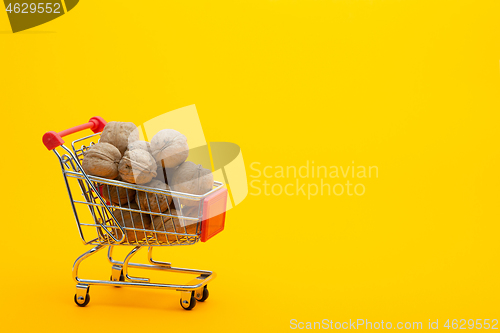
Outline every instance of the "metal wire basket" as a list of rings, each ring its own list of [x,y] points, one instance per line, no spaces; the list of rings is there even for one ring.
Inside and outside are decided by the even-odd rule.
[[[157,246],[190,245],[199,241],[201,236],[204,199],[223,188],[223,183],[215,182],[212,190],[202,195],[196,195],[185,193],[133,184],[121,181],[86,175],[81,167],[84,152],[90,148],[99,137],[99,133],[78,139],[72,142],[73,156],[67,153],[60,156],[64,170],[64,174],[68,184],[68,192],[76,188],[70,185],[71,180],[76,180],[84,200],[78,200],[69,193],[73,205],[78,204],[88,206],[95,223],[82,223],[77,217],[77,222],[83,242],[90,244]],[[89,240],[88,233],[84,232],[83,228],[95,228],[95,236]],[[139,205],[134,202],[136,197],[142,194],[147,204]],[[160,211],[160,201],[164,202],[166,197],[170,203],[165,211]],[[111,202],[105,199],[114,197],[121,198],[120,202]],[[180,198],[184,203],[189,202],[189,206],[180,204]],[[162,223],[150,223],[154,220]],[[166,176],[161,175],[165,181]]]

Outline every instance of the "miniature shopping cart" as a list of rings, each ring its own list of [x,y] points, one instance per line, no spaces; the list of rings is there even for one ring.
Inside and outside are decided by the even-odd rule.
[[[89,285],[97,285],[121,287],[132,286],[176,290],[181,292],[181,307],[190,311],[198,301],[203,303],[208,297],[207,283],[215,278],[215,272],[172,267],[171,263],[154,260],[152,254],[154,246],[172,246],[191,245],[200,241],[204,242],[224,229],[225,215],[227,199],[227,189],[219,182],[215,182],[212,190],[202,195],[196,195],[168,190],[159,189],[88,175],[81,168],[84,152],[96,142],[106,123],[101,117],[92,117],[88,123],[71,128],[58,133],[52,131],[44,134],[43,142],[47,148],[55,153],[59,160],[80,236],[85,245],[96,245],[92,249],[86,252],[75,261],[73,268],[73,277],[77,284],[74,300],[77,305],[83,307],[89,303]],[[111,277],[109,281],[85,279],[78,277],[78,269],[82,261],[108,246],[108,259],[111,264]],[[131,276],[128,272],[129,267],[135,268],[192,274],[197,277],[188,284],[174,284],[152,283],[149,278]],[[62,137],[90,128],[94,134],[73,141],[70,149],[64,145]],[[122,262],[113,258],[112,253],[115,246],[129,246],[133,247]],[[131,258],[143,247],[148,247],[148,264],[130,262]],[[159,201],[162,196],[167,196],[176,207],[160,212]],[[157,227],[153,224],[147,225],[146,220],[154,218],[170,221],[169,228],[161,227]],[[148,205],[134,206],[134,193],[144,192]],[[112,195],[114,191],[126,194],[126,199],[116,203],[107,201]],[[138,222],[133,224],[119,223],[132,215],[140,217]],[[90,211],[90,215],[81,213],[81,209]],[[190,214],[185,213],[189,207]]]

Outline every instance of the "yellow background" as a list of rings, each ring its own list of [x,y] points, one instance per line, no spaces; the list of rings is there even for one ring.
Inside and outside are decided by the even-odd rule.
[[[84,1],[63,17],[23,33],[11,34],[6,13],[0,13],[0,102],[2,114],[3,237],[0,282],[0,317],[3,331],[53,330],[69,332],[108,331],[287,331],[292,318],[302,321],[364,319],[375,321],[423,321],[433,320],[499,318],[499,228],[500,149],[498,138],[500,95],[500,1],[295,0],[213,1]],[[249,175],[251,161],[269,165],[302,165],[314,159],[316,165],[378,165],[380,178],[367,181],[364,197],[347,197],[251,196],[228,213],[226,231],[207,243],[189,247],[160,249],[160,257],[179,266],[215,270],[219,275],[210,286],[211,298],[190,312],[181,309],[177,292],[144,289],[91,287],[91,303],[84,309],[73,304],[74,285],[70,273],[74,259],[86,250],[79,239],[56,158],[40,143],[44,131],[59,131],[99,115],[108,120],[130,121],[140,124],[160,114],[195,103],[208,141],[232,141],[241,147]],[[81,269],[85,276],[107,279],[111,270],[103,254]]]

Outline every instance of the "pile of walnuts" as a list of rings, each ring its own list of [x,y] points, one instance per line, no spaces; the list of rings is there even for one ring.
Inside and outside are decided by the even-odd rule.
[[[213,176],[210,170],[204,168],[200,165],[187,161],[189,150],[186,137],[178,131],[171,129],[160,130],[149,142],[139,140],[138,128],[132,122],[109,122],[105,127],[98,143],[90,147],[84,154],[82,165],[83,170],[90,175],[127,182],[157,189],[168,190],[199,195],[206,193],[213,188]],[[195,234],[197,229],[196,222],[187,226],[184,219],[154,215],[154,213],[161,213],[170,211],[170,215],[177,215],[182,206],[183,216],[198,217],[198,202],[194,200],[183,199],[175,200],[170,196],[162,195],[105,185],[101,195],[113,205],[124,206],[143,211],[151,212],[153,214],[142,214],[118,209],[113,212],[118,222],[125,228],[132,228],[171,232]],[[127,238],[129,242],[135,242],[147,237],[149,233],[127,230]],[[176,235],[164,234],[155,234],[156,238],[162,242],[172,242],[176,240]]]

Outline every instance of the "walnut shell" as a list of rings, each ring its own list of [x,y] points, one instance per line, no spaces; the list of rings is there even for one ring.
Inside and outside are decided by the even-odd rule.
[[[118,175],[118,166],[120,161],[121,155],[118,149],[112,145],[107,143],[97,143],[89,148],[84,154],[84,158],[82,162],[82,169],[88,174],[105,178],[112,179],[116,178]]]
[[[198,233],[196,232],[201,230],[200,222],[196,223],[192,223],[188,224],[188,222],[195,222],[190,220],[185,220],[181,218],[173,217],[155,216],[152,221],[151,226],[153,230],[157,231],[178,233],[185,234],[189,234],[194,236]],[[158,241],[162,242],[175,243],[182,240],[186,240],[186,236],[190,239],[191,237],[187,236],[170,234],[158,233],[153,234],[157,237]],[[175,209],[170,209],[170,214],[175,215],[179,214]]]
[[[181,206],[180,199],[176,197],[173,197],[173,199],[169,206],[172,209],[180,210],[181,208]],[[193,205],[192,207],[197,207]],[[189,206],[184,206],[187,207]]]
[[[156,163],[153,157],[147,151],[140,149],[136,149],[132,150],[126,151],[118,166],[118,170],[121,178],[126,181],[132,183],[140,184],[144,184],[149,182],[157,175],[156,170]]]
[[[140,208],[142,210],[160,213],[167,210],[172,199],[171,195],[162,195],[140,191],[138,191],[136,197],[136,201]],[[164,183],[155,179],[150,182],[144,185],[145,186],[158,189],[167,190],[171,189]]]
[[[149,215],[117,209],[113,210],[113,214],[118,222],[121,226],[126,228],[147,229],[151,229],[151,219]],[[139,241],[145,238],[150,233],[136,230],[126,230],[126,237],[123,242],[134,242]],[[118,229],[114,229],[116,230],[117,238],[121,238],[121,231]],[[138,209],[138,207],[135,203],[131,204],[131,209]]]
[[[170,204],[169,205],[170,209],[174,209],[178,211],[181,211],[181,206],[182,208],[182,216],[193,217],[198,217],[199,204],[188,206],[184,205],[183,208],[180,202],[181,199],[174,197]]]
[[[186,206],[182,208],[182,216],[191,217],[198,217],[198,211],[199,207],[197,206]],[[191,220],[187,220],[186,223],[187,224],[192,224],[188,222],[192,222]]]
[[[139,132],[137,128],[134,123],[128,122],[108,122],[101,134],[100,142],[108,143],[113,145],[119,150],[122,155],[124,154],[129,144],[138,140],[139,140]]]
[[[190,161],[188,161],[180,165],[175,171],[171,180],[171,186],[173,190],[181,192],[199,195],[204,194],[209,191],[212,190],[214,181],[212,171],[205,169],[200,165],[198,165]],[[200,204],[197,200],[180,199],[180,203],[184,205],[191,206]]]
[[[135,199],[136,194],[135,190],[122,187],[105,184],[102,184],[102,190],[101,188],[102,197],[107,200],[107,201],[117,205],[127,204],[128,202],[133,203]]]
[[[148,151],[151,155],[150,144],[150,143],[146,141],[145,141],[137,140],[139,141],[135,141],[128,144],[127,150],[141,149],[144,150]]]
[[[170,179],[171,179],[174,172],[176,168],[164,168],[161,163],[158,163],[157,161],[157,176],[154,178],[161,181],[168,185]]]
[[[201,231],[201,222],[199,221],[189,220],[181,217],[190,217],[197,218],[198,216],[198,212],[199,206],[185,206],[180,210],[174,210],[173,214],[177,214],[181,216],[180,218],[173,220],[177,223],[175,228],[181,228],[181,231],[178,232],[190,234],[196,234],[197,231]]]
[[[189,152],[189,148],[187,143],[187,139],[184,135],[177,131],[172,129],[165,129],[158,132],[152,139],[150,144],[152,153],[156,161],[158,162],[162,161],[165,168],[173,168],[181,164],[187,159]]]

